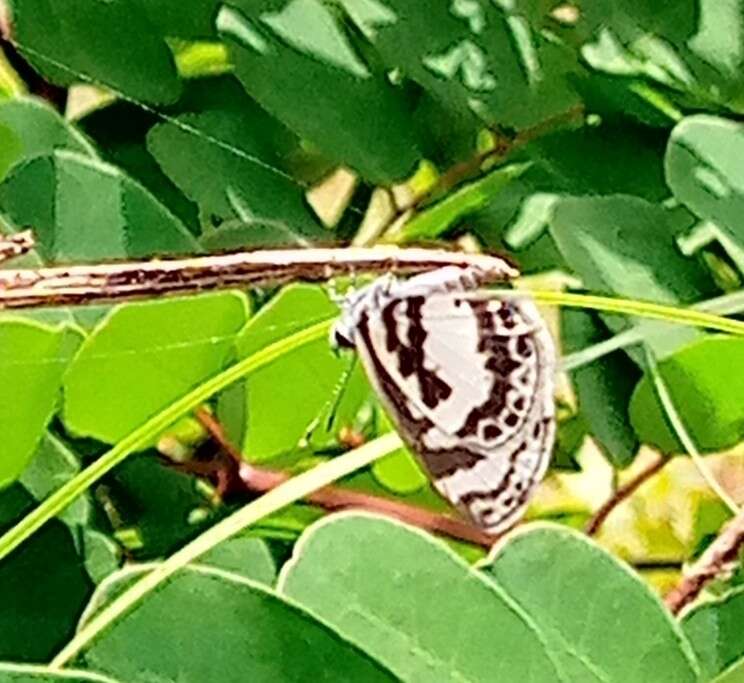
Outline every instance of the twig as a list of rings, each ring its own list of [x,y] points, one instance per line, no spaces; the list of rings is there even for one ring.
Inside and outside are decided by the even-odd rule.
[[[34,248],[35,242],[31,230],[21,232],[10,235],[0,235],[0,263],[7,260],[20,256]]]
[[[433,512],[411,505],[369,494],[333,486],[328,486],[309,495],[307,501],[331,511],[353,508],[376,512],[393,517],[419,528],[489,548],[493,545],[497,538],[466,522],[447,515]],[[252,466],[244,461],[239,452],[226,436],[221,424],[206,410],[200,409],[194,412],[196,417],[214,439],[232,459],[239,463],[239,476],[245,488],[253,492],[265,493],[277,487],[292,476],[286,473]]]
[[[517,276],[520,272],[502,257],[416,248],[377,247],[373,248],[335,248],[264,250],[180,259],[41,268],[0,270],[0,309],[27,308],[61,305],[82,305],[96,302],[180,294],[232,287],[264,286],[297,280],[322,281],[338,275],[349,275],[361,272],[387,272],[410,274],[448,265],[479,266],[484,272],[487,282],[505,281]]]
[[[666,457],[659,455],[647,466],[633,478],[622,486],[618,487],[611,497],[594,513],[585,526],[585,533],[590,536],[595,535],[612,511],[621,503],[628,498],[645,482],[662,469],[668,460]]]
[[[697,598],[704,586],[713,579],[728,574],[734,567],[738,559],[739,552],[744,542],[744,512],[740,512],[725,524],[720,534],[711,544],[683,577],[675,588],[666,595],[665,602],[673,614],[677,614],[687,605]]]
[[[416,209],[436,196],[443,194],[468,179],[480,173],[485,163],[505,160],[509,155],[538,138],[554,130],[562,125],[567,124],[579,119],[584,113],[584,105],[576,105],[566,111],[551,117],[533,126],[522,130],[511,138],[499,133],[495,146],[447,169],[429,190],[399,207],[380,229],[380,233],[384,233],[400,219],[405,213]]]

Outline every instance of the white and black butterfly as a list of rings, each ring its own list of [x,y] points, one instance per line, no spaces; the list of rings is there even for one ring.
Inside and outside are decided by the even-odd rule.
[[[440,493],[489,533],[499,533],[511,527],[523,513],[548,464],[554,440],[554,386],[555,354],[553,342],[534,304],[527,298],[500,300],[474,294],[492,275],[478,268],[450,266],[402,281],[388,275],[347,296],[341,316],[331,333],[334,346],[356,348],[370,380],[407,445],[419,457]]]

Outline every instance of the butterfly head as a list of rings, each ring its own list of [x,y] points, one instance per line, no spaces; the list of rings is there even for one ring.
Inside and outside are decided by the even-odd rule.
[[[332,328],[330,334],[330,344],[332,349],[356,349],[356,336],[358,327],[364,313],[371,308],[379,307],[386,298],[389,291],[395,280],[390,274],[379,278],[369,285],[360,289],[351,291],[345,296],[341,308],[341,315]]]

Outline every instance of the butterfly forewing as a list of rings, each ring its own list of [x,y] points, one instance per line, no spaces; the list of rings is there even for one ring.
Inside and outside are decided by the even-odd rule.
[[[366,296],[356,295],[355,311],[347,311],[355,323],[355,344],[370,378],[405,441],[420,458],[439,491],[485,529],[494,534],[509,527],[519,518],[547,467],[554,437],[553,380],[555,361],[552,341],[534,305],[529,300],[501,300],[468,296],[474,280],[445,269],[400,282],[389,280],[371,285]]]

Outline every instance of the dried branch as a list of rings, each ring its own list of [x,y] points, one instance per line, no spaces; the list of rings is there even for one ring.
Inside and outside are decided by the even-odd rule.
[[[729,574],[737,563],[740,550],[744,542],[744,510],[735,516],[724,525],[720,534],[711,544],[683,577],[675,588],[666,595],[665,602],[673,614],[677,614],[687,605],[696,599],[705,585],[712,580]]]
[[[375,512],[392,517],[422,529],[472,543],[489,549],[497,539],[471,524],[447,515],[429,511],[419,507],[365,493],[334,486],[329,486],[315,492],[307,497],[308,501],[327,510],[334,511],[352,508]],[[254,467],[243,460],[240,453],[230,442],[221,425],[207,410],[199,409],[194,414],[212,437],[235,462],[239,463],[239,476],[245,488],[250,491],[262,493],[272,490],[289,479],[291,475],[277,471]]]
[[[621,503],[628,498],[645,482],[662,469],[668,460],[666,457],[659,455],[647,466],[633,478],[622,486],[618,487],[611,497],[594,513],[585,526],[585,533],[590,536],[595,535],[612,511]]]
[[[463,182],[476,176],[481,173],[485,164],[506,160],[511,154],[535,140],[566,125],[580,120],[584,114],[584,105],[576,105],[566,111],[551,117],[535,125],[518,132],[511,137],[498,133],[494,147],[452,166],[443,173],[435,184],[426,192],[415,197],[398,208],[380,229],[380,233],[384,233],[397,224],[403,215],[419,208],[434,197],[442,195]]]
[[[27,308],[61,305],[83,305],[97,302],[180,294],[233,287],[256,287],[295,281],[322,281],[338,275],[351,275],[361,272],[387,272],[411,274],[447,265],[469,266],[477,265],[487,273],[489,282],[505,281],[518,276],[518,270],[501,257],[416,248],[376,247],[372,248],[335,248],[264,250],[180,259],[53,267],[34,269],[14,269],[0,270],[0,309]]]
[[[31,231],[29,230],[10,235],[0,235],[0,263],[7,260],[20,256],[34,248],[35,242]]]

